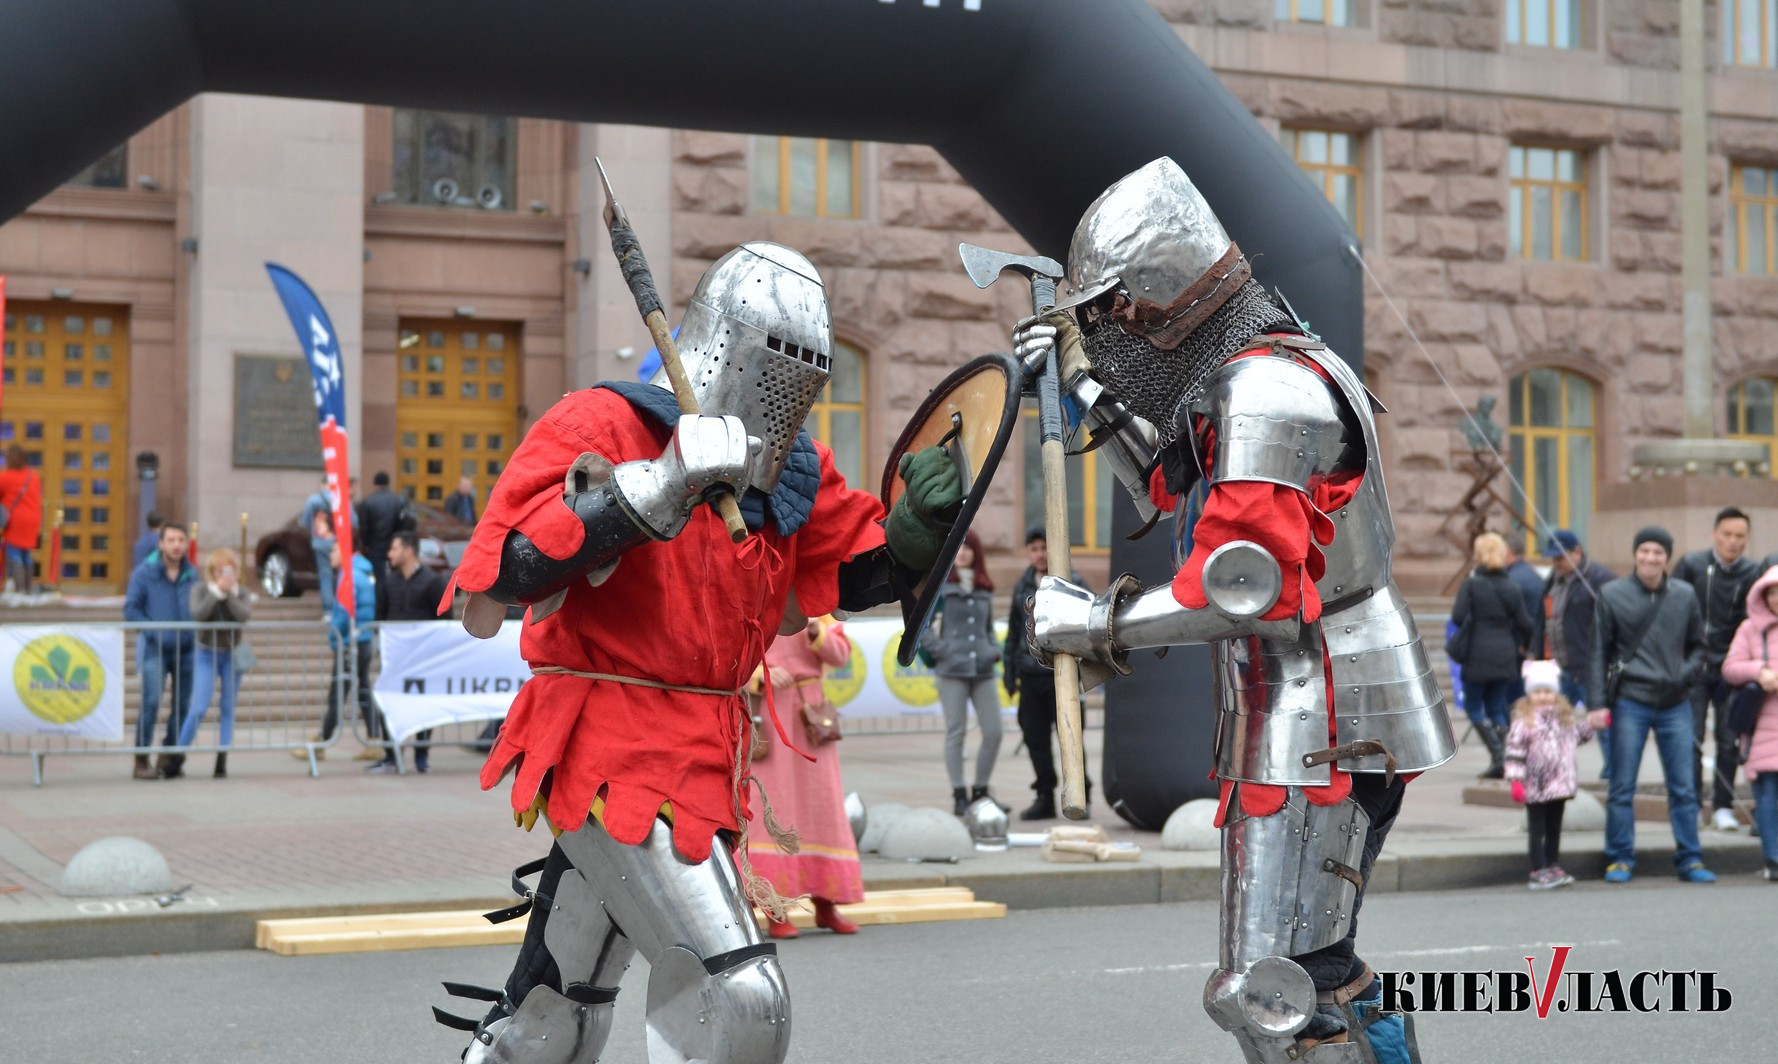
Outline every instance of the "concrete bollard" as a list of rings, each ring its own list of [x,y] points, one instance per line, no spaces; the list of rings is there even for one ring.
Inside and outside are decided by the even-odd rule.
[[[174,889],[175,882],[165,859],[153,846],[141,840],[127,837],[111,837],[90,843],[74,855],[64,871],[60,888],[61,895],[72,897],[105,897],[168,892]]]
[[[1216,799],[1198,799],[1187,802],[1172,813],[1163,828],[1161,843],[1163,849],[1184,851],[1197,850],[1215,851],[1220,847],[1220,831],[1213,825],[1219,803]]]
[[[890,825],[881,842],[880,853],[887,858],[901,860],[937,860],[958,859],[975,854],[974,842],[967,828],[954,816],[943,810],[928,808],[909,809]]]

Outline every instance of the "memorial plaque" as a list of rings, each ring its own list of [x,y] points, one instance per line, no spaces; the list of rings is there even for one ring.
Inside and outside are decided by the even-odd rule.
[[[235,355],[234,466],[243,467],[291,468],[321,470],[323,463],[318,434],[313,381],[305,360],[298,356]]]

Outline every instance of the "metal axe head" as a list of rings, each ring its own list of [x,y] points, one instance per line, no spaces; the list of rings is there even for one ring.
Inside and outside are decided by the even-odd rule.
[[[959,254],[968,276],[979,289],[989,287],[1004,271],[1015,270],[1028,278],[1042,276],[1059,282],[1065,275],[1064,267],[1054,259],[1041,256],[1023,256],[990,249],[964,242],[959,244]]]

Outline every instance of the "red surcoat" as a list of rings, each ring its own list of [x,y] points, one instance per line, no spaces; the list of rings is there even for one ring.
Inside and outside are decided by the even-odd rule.
[[[730,542],[720,517],[709,506],[699,506],[680,535],[668,542],[648,542],[623,554],[610,578],[596,587],[577,581],[559,611],[525,628],[520,648],[529,664],[655,680],[672,685],[738,691],[760,663],[792,591],[808,616],[827,614],[838,607],[838,565],[883,543],[881,504],[873,495],[848,487],[834,468],[830,450],[815,443],[822,476],[807,524],[787,537],[770,521],[739,546]],[[530,809],[548,772],[547,816],[557,830],[573,830],[584,821],[595,798],[603,798],[602,824],[616,840],[633,845],[643,840],[664,803],[671,803],[675,849],[692,861],[705,859],[717,829],[738,831],[749,811],[735,784],[737,756],[751,723],[739,697],[679,692],[558,674],[543,674],[523,685],[480,775],[485,790],[516,770],[510,801],[515,811]],[[550,557],[569,558],[583,542],[584,528],[562,501],[564,477],[575,459],[588,451],[615,463],[658,457],[670,440],[671,429],[610,389],[589,389],[568,394],[531,428],[496,485],[456,575],[456,585],[472,593],[493,585],[507,531],[518,529]]]

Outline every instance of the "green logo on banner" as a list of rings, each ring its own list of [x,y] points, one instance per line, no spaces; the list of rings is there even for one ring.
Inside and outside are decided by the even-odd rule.
[[[20,651],[15,661],[13,676],[16,690],[22,703],[31,714],[51,724],[66,725],[83,720],[99,706],[105,687],[105,671],[97,655],[84,641],[65,635],[50,635],[33,640]]]

